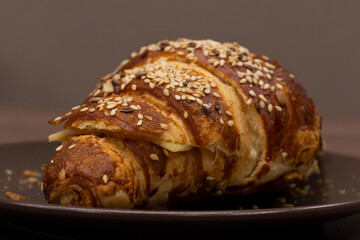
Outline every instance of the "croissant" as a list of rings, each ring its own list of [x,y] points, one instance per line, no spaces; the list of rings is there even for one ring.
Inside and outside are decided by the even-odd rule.
[[[321,121],[314,103],[294,77],[277,63],[264,56],[258,56],[236,43],[221,43],[211,40],[193,40],[182,38],[174,41],[165,40],[141,48],[138,52],[134,52],[111,73],[103,77],[81,105],[73,107],[69,112],[48,122],[53,125],[64,124],[62,130],[49,136],[49,141],[62,141],[51,161],[44,168],[43,189],[47,202],[70,206],[85,206],[89,207],[166,209],[176,204],[210,198],[248,195],[256,192],[282,189],[292,184],[305,181],[313,174],[319,171],[317,159],[322,152]]]

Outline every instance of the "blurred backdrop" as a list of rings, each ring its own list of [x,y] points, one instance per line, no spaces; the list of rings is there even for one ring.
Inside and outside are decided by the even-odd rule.
[[[322,115],[337,114],[360,115],[359,98],[360,81],[358,72],[360,67],[360,1],[312,1],[282,1],[196,0],[167,1],[155,0],[130,1],[98,0],[69,1],[59,0],[0,0],[0,106],[15,107],[61,107],[68,108],[81,102],[94,87],[99,78],[111,71],[134,50],[138,50],[141,46],[167,38],[174,39],[181,37],[200,39],[209,38],[220,41],[235,41],[256,53],[265,55],[279,62],[297,77],[317,104]]]
[[[184,0],[178,1],[166,0],[138,0],[126,1],[104,0],[51,0],[0,0],[0,111],[10,113],[12,117],[6,119],[7,124],[19,119],[14,109],[19,109],[31,119],[34,115],[35,109],[51,109],[44,111],[53,117],[82,102],[103,75],[113,71],[115,67],[133,51],[144,45],[168,38],[173,39],[184,37],[196,39],[205,39],[209,38],[220,41],[237,42],[254,52],[276,60],[293,74],[306,89],[315,102],[324,118],[328,116],[360,116],[360,81],[358,72],[360,68],[360,1],[312,0],[292,1],[260,0]],[[45,127],[47,119],[41,119]]]

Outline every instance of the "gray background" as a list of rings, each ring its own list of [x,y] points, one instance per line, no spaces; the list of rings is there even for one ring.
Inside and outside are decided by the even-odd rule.
[[[175,39],[179,37],[198,39],[209,38],[220,41],[235,41],[255,52],[276,60],[296,76],[314,100],[323,116],[330,115],[339,115],[360,116],[359,97],[360,80],[358,72],[360,68],[360,1],[207,1],[203,0],[161,1],[114,1],[106,0],[80,1],[0,0],[0,108],[69,108],[80,103],[95,86],[100,77],[111,71],[134,50],[138,50],[142,46],[166,38]]]

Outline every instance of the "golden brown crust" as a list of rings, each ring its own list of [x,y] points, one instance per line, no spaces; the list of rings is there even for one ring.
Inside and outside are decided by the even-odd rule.
[[[95,166],[108,159],[108,163],[121,161],[124,150],[113,144],[106,144],[99,149],[100,160],[95,160],[96,154],[86,148],[99,148],[99,142],[117,139],[122,144],[129,159],[125,167],[131,176],[132,182],[127,185],[138,190],[131,190],[108,178],[113,173],[104,171],[100,167],[86,172],[97,171],[99,175],[83,177],[84,173],[71,169],[66,170],[70,179],[81,176],[81,184],[61,183],[53,177],[47,180],[46,196],[50,202],[52,192],[59,192],[67,184],[87,189],[88,194],[82,198],[77,195],[74,199],[88,199],[85,205],[106,206],[106,203],[99,203],[104,190],[99,191],[99,181],[83,181],[83,179],[99,179],[100,175],[106,175],[111,184],[111,194],[126,200],[122,207],[140,207],[167,204],[183,195],[190,199],[193,194],[206,197],[213,190],[229,191],[241,194],[256,191],[264,186],[284,185],[275,182],[293,182],[282,180],[289,176],[298,176],[293,179],[304,180],[318,170],[315,157],[321,152],[322,142],[320,134],[321,120],[318,115],[316,107],[303,88],[294,77],[277,63],[264,56],[258,56],[235,43],[220,43],[210,40],[195,41],[187,39],[179,39],[175,41],[166,40],[141,48],[139,52],[132,53],[130,59],[125,61],[112,73],[102,78],[95,89],[81,105],[74,108],[68,113],[49,122],[54,125],[66,122],[63,129],[72,130],[66,135],[86,134],[89,138],[74,138],[64,142],[65,145],[81,139],[81,154],[70,149],[62,150],[53,158],[54,162],[67,162],[67,164],[86,164],[80,169],[88,169],[86,162],[92,161],[90,165]],[[181,172],[170,167],[178,161],[169,161],[168,150],[182,159],[186,171]],[[180,182],[167,181],[171,186],[165,190],[157,185],[171,175],[182,178]],[[209,172],[215,173],[215,185],[209,190],[209,181],[203,182]],[[50,176],[58,176],[62,169],[49,166],[47,171]],[[71,162],[78,154],[85,156],[78,161]],[[119,155],[108,154],[107,147]],[[106,136],[103,141],[92,135]],[[116,165],[109,169],[115,170],[120,166]],[[154,159],[150,162],[149,153]],[[138,179],[137,186],[134,179]],[[163,196],[159,197],[159,190]],[[115,189],[121,189],[121,193]]]

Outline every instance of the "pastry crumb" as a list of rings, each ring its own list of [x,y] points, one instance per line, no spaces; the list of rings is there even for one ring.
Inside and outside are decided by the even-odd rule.
[[[346,190],[344,189],[340,189],[339,191],[338,189],[338,193],[342,195],[346,194]]]
[[[41,182],[41,180],[42,174],[35,170],[27,169],[23,171],[23,175],[25,178],[26,179],[20,178],[19,183],[21,185],[27,185],[28,188],[31,188],[35,186],[40,186]]]
[[[17,200],[25,200],[25,197],[21,195],[15,193],[9,192],[5,192],[5,194],[8,199]]]
[[[23,175],[26,177],[41,177],[41,173],[37,171],[29,169],[27,169],[23,171]]]
[[[294,207],[294,205],[290,203],[286,203],[282,206],[286,208],[290,208]]]

